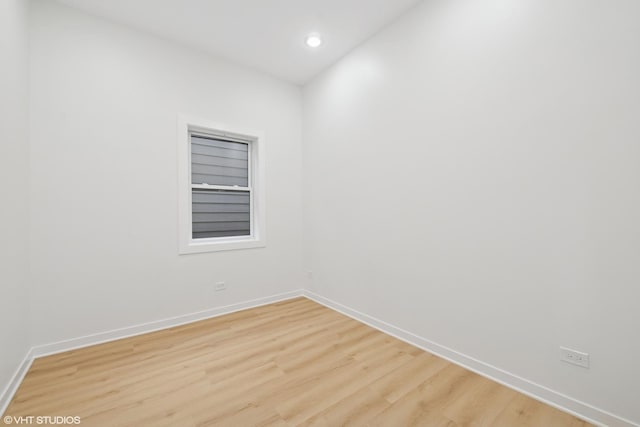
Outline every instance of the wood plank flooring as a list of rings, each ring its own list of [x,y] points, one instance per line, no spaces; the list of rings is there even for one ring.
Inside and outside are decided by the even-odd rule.
[[[7,410],[4,416],[81,416],[81,426],[233,426],[385,426],[393,427],[416,426],[537,426],[544,427],[589,425],[582,421],[414,347],[304,298],[299,298],[157,332],[42,358],[36,359]]]

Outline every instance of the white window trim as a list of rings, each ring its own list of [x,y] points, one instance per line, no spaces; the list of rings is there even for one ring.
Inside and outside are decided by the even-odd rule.
[[[178,232],[179,254],[187,254],[244,249],[266,247],[265,174],[265,139],[263,133],[252,130],[247,130],[184,115],[179,115],[177,132],[178,148]],[[237,138],[244,141],[250,141],[250,161],[249,168],[250,172],[251,204],[251,236],[221,237],[205,239],[192,239],[192,208],[191,157],[190,132],[197,132],[229,138]],[[216,186],[207,186],[208,189]]]

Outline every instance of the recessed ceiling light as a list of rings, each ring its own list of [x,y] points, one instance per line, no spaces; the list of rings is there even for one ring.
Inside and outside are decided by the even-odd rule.
[[[306,37],[305,41],[306,45],[312,48],[316,48],[320,46],[323,42],[321,38],[318,34],[311,34]]]

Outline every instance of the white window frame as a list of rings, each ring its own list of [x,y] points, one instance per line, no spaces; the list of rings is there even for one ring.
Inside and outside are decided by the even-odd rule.
[[[184,115],[178,115],[178,200],[179,204],[178,215],[178,230],[179,254],[187,254],[266,247],[265,182],[265,139],[263,133],[230,126]],[[247,189],[250,193],[251,231],[250,236],[239,236],[192,239],[192,188],[221,189],[230,189],[212,185],[192,185],[191,178],[191,133],[217,137],[247,143],[249,147],[249,185]]]

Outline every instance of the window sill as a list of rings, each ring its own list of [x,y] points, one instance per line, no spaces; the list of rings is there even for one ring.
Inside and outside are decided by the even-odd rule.
[[[179,252],[180,255],[199,253],[215,252],[246,249],[261,248],[266,247],[266,242],[263,240],[248,238],[250,239],[239,239],[214,241],[210,240],[201,242],[190,241],[186,244],[181,245]]]

